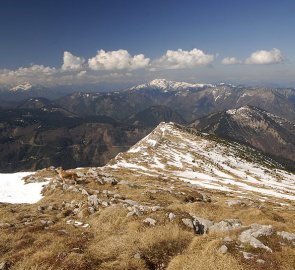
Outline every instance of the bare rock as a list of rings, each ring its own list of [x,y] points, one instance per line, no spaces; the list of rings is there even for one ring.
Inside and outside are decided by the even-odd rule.
[[[99,203],[100,205],[100,201],[97,196],[98,195],[92,195],[88,196],[88,204],[89,206],[98,207]]]
[[[200,217],[192,216],[194,217],[193,224],[195,228],[197,234],[206,234],[210,228],[214,223],[211,221]]]
[[[5,229],[13,226],[9,223],[7,223],[3,222],[5,223],[0,223],[0,229]]]
[[[281,236],[284,239],[291,242],[294,247],[295,245],[295,233],[291,233],[284,231],[280,232],[277,232],[277,235]]]
[[[238,228],[242,226],[242,224],[240,220],[238,219],[228,219],[215,223],[210,227],[210,231],[218,232],[222,231],[221,232],[233,230]]]
[[[173,213],[171,211],[168,215],[168,218],[171,223],[176,217],[177,216]]]
[[[241,205],[242,203],[242,201],[240,200],[236,200],[232,199],[234,200],[228,200],[227,199],[226,204],[231,207],[232,206]]]
[[[263,236],[272,236],[270,235],[274,234],[274,230],[272,226],[270,225],[266,225],[252,224],[250,229],[244,231],[240,234],[239,239],[242,243],[246,243],[251,245],[252,247],[257,248],[261,248],[266,250],[270,252],[272,252],[272,251],[269,247],[265,245],[259,240],[256,238]]]
[[[124,203],[128,203],[127,204],[135,206],[135,205],[139,205],[139,203],[135,201],[129,199],[125,199],[124,202]]]
[[[192,220],[188,218],[183,218],[185,219],[182,219],[183,224],[188,227],[192,229],[194,229],[195,228]]]
[[[10,266],[9,262],[5,261],[4,261],[0,263],[0,270],[8,270]]]
[[[148,225],[151,226],[155,226],[157,222],[156,221],[155,219],[150,218],[146,218],[143,222],[143,223]]]
[[[223,253],[221,254],[225,254],[228,250],[227,246],[226,245],[222,245],[218,250],[218,252]]]

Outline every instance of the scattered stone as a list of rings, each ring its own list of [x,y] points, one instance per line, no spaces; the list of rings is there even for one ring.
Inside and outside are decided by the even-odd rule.
[[[183,218],[185,219],[182,219],[183,224],[188,227],[192,229],[194,229],[195,228],[192,220],[188,218]]]
[[[280,232],[277,232],[277,235],[281,236],[282,238],[291,242],[294,247],[295,245],[295,233],[291,233],[284,231]]]
[[[260,264],[264,264],[265,262],[265,261],[261,259],[257,259],[256,262]]]
[[[92,168],[91,168],[87,171],[87,175],[94,177],[97,177],[98,175],[98,173]]]
[[[242,203],[242,201],[240,200],[236,200],[232,199],[234,200],[228,200],[227,199],[226,204],[231,207],[232,206],[241,205]]]
[[[129,199],[125,199],[124,202],[130,205],[137,206],[139,205],[139,203],[135,201]]]
[[[0,264],[0,270],[8,270],[9,268],[9,263],[6,261],[2,262]]]
[[[91,206],[96,207],[94,208],[98,207],[99,203],[100,205],[100,201],[97,196],[98,195],[92,195],[88,196],[88,205]]]
[[[207,195],[202,193],[198,193],[201,195],[201,200],[204,202],[211,202],[211,198]]]
[[[95,208],[93,207],[88,207],[88,211],[92,214],[96,213],[95,212]]]
[[[222,245],[218,250],[218,252],[223,253],[221,254],[225,254],[228,250],[227,246],[226,245]]]
[[[134,258],[137,259],[141,259],[141,256],[139,252],[138,252],[134,254]]]
[[[73,248],[72,248],[71,252],[78,253],[78,254],[82,254],[83,252],[83,250],[81,248],[77,247]]]
[[[151,218],[147,218],[142,222],[150,226],[155,226],[156,224],[156,220]]]
[[[67,190],[71,187],[67,184],[63,184],[62,189],[66,191]]]
[[[0,223],[0,227],[1,229],[5,229],[13,226],[9,223]]]
[[[88,192],[84,189],[81,189],[81,193],[82,195],[89,196]]]
[[[251,245],[252,247],[257,248],[261,248],[266,250],[270,252],[272,252],[272,251],[269,247],[265,245],[259,240],[256,238],[263,236],[269,236],[273,234],[274,234],[274,230],[272,226],[270,225],[266,225],[252,224],[250,229],[247,230],[242,232],[239,237],[239,240],[243,243],[247,243]]]
[[[223,241],[226,242],[232,242],[233,240],[231,237],[227,236],[223,238]]]
[[[45,210],[45,207],[41,206],[38,206],[37,209],[40,213],[41,212]]]
[[[242,252],[243,256],[246,260],[254,258],[256,256],[254,254],[247,252],[243,252],[245,251]]]
[[[238,219],[228,219],[215,223],[210,227],[210,231],[216,231],[214,232],[224,231],[228,231],[233,230],[242,226],[242,224],[240,220]]]
[[[57,231],[59,233],[57,234],[64,235],[68,235],[69,234],[68,231],[64,230],[66,229],[62,229]]]
[[[172,222],[176,217],[177,216],[173,213],[171,211],[168,215],[169,221]]]
[[[162,208],[159,206],[152,206],[151,209],[153,212],[160,210]]]
[[[129,182],[125,180],[122,180],[117,183],[119,185],[130,185],[130,183]]]
[[[102,201],[101,204],[103,206],[108,207],[109,205],[110,204],[106,201]]]
[[[103,181],[112,185],[116,185],[118,182],[116,179],[111,176],[106,176],[108,177],[103,177]]]
[[[211,226],[214,224],[212,221],[199,217],[193,216],[194,217],[193,224],[195,228],[197,234],[206,234]]]

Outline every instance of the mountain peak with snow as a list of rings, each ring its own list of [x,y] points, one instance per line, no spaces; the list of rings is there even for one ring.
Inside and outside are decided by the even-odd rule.
[[[10,87],[10,91],[15,91],[13,92],[20,91],[27,91],[31,89],[33,87],[31,83],[29,82],[25,82],[20,84],[19,84],[11,88]]]
[[[151,133],[132,147],[125,153],[121,153],[106,166],[114,170],[125,170],[136,171],[136,175],[164,175],[167,179],[176,181],[183,180],[201,188],[210,189],[235,194],[235,193],[258,198],[262,197],[271,199],[272,198],[280,199],[295,200],[295,175],[287,172],[277,163],[253,148],[237,143],[232,143],[207,134],[201,133],[180,125],[172,123],[160,123]],[[280,179],[285,179],[282,183]]]
[[[155,79],[147,83],[138,85],[130,88],[130,90],[134,90],[151,89],[155,89],[160,90],[165,92],[172,91],[176,91],[192,89],[196,89],[206,87],[212,87],[214,86],[210,84],[196,83],[191,83],[183,82],[171,81],[164,79]]]

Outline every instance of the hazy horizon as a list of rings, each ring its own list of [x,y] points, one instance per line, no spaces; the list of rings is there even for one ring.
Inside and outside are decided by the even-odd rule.
[[[0,87],[6,84],[14,85],[28,81],[33,84],[48,86],[88,87],[110,89],[123,88],[158,78],[178,81],[211,83],[226,82],[237,84],[289,87],[295,87],[295,55],[294,51],[295,39],[293,34],[295,2],[290,0],[279,1],[237,1],[229,0],[224,3],[215,0],[205,1],[186,0],[181,2],[177,1],[82,1],[35,1],[6,0],[2,2],[0,13],[0,31],[1,35],[0,54]]]

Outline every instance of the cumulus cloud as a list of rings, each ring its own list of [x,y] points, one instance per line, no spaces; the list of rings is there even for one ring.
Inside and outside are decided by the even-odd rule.
[[[93,70],[123,70],[125,69],[130,70],[134,70],[144,68],[148,66],[150,61],[150,59],[145,57],[143,54],[135,55],[136,56],[131,56],[127,50],[125,50],[119,49],[121,50],[113,51],[107,51],[101,50],[97,51],[97,55],[94,57],[89,59],[88,62],[89,68]]]
[[[250,57],[245,60],[245,63],[248,64],[273,64],[280,63],[284,61],[284,58],[280,50],[275,48],[271,49],[273,50],[268,51],[264,50],[260,50],[252,53]]]
[[[225,58],[221,61],[222,64],[227,65],[241,64],[243,62],[234,57],[227,57]]]
[[[33,65],[29,67],[21,67],[15,70],[11,70],[5,69],[0,71],[0,83],[11,84],[11,83],[20,82],[24,82],[32,79],[33,80],[43,81],[47,81],[48,78],[54,76],[58,72],[56,68],[52,67],[48,67],[43,65]]]
[[[63,61],[62,70],[77,70],[81,69],[83,64],[85,61],[85,59],[81,57],[78,57],[67,51],[64,52]]]
[[[199,65],[206,65],[210,63],[214,60],[214,55],[205,54],[203,51],[195,48],[190,51],[186,51],[181,49],[175,50],[177,51],[171,50],[167,50],[166,54],[161,57],[160,58],[155,60],[152,64],[152,68],[157,69],[178,69],[191,68],[195,67]]]

